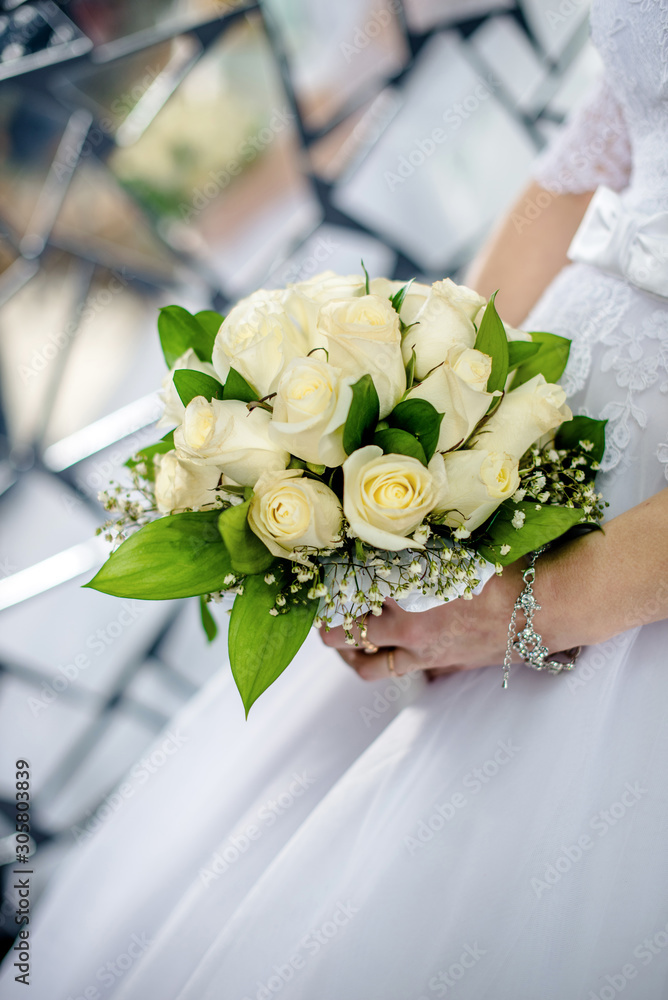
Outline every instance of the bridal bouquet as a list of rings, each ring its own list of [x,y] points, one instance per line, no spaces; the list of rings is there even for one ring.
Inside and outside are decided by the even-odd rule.
[[[161,309],[157,327],[169,372],[163,383],[165,437],[131,458],[132,489],[117,486],[102,496],[115,518],[102,529],[121,542],[88,586],[125,598],[164,599],[199,596],[204,627],[210,639],[217,631],[206,602],[233,597],[228,639],[231,667],[246,710],[290,663],[312,627],[343,625],[352,644],[368,613],[378,614],[388,596],[409,610],[421,610],[457,597],[470,598],[494,572],[581,524],[600,521],[604,505],[592,482],[604,449],[604,422],[572,416],[559,385],[571,342],[546,332],[525,333],[503,324],[493,302],[447,279],[429,285],[364,276],[339,276],[330,271],[280,290],[259,290],[237,304],[225,319],[210,310],[193,315],[177,305]]]

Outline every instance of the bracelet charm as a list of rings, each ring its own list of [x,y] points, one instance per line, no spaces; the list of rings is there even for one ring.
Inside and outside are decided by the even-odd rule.
[[[549,651],[533,624],[534,614],[542,608],[534,596],[533,589],[536,574],[535,565],[538,556],[545,550],[542,548],[532,553],[529,565],[523,574],[524,589],[516,600],[509,625],[507,646],[503,664],[503,689],[508,687],[509,672],[513,650],[517,651],[526,665],[536,670],[545,670],[552,674],[556,674],[573,669],[580,650],[580,646],[564,652],[567,658],[564,662],[549,656]],[[517,613],[521,611],[524,615],[527,623],[520,631],[516,632]]]

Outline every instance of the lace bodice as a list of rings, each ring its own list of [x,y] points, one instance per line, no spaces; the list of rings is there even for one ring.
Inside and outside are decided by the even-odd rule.
[[[623,192],[626,205],[649,213],[668,208],[668,0],[594,0],[591,17],[592,39],[604,62],[606,74],[596,90],[580,107],[555,142],[537,162],[534,177],[549,190],[578,193],[596,188],[600,183]]]
[[[593,190],[603,184],[618,192],[628,187],[631,170],[631,148],[624,113],[607,80],[603,79],[587,97],[554,141],[535,161],[532,175],[541,186],[555,193],[582,193]]]
[[[574,264],[561,272],[526,321],[526,329],[547,329],[572,339],[571,355],[563,380],[573,410],[608,420],[601,486],[617,514],[655,492],[668,481],[668,287],[663,295],[648,294],[627,281],[587,264]],[[620,192],[625,207],[644,215],[668,211],[668,0],[593,0],[591,36],[605,63],[605,76],[536,165],[535,176],[540,184],[558,192],[585,192],[603,184]]]

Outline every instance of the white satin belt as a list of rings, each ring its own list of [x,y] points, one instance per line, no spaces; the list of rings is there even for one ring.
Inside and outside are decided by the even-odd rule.
[[[597,189],[568,250],[568,257],[574,261],[592,264],[622,277],[635,286],[663,297],[668,297],[668,212],[646,215],[636,213],[626,208],[618,194],[606,187],[602,186]]]

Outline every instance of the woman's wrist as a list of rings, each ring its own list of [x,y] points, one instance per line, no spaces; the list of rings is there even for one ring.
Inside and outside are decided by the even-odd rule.
[[[567,542],[542,555],[536,563],[536,580],[534,591],[542,610],[536,614],[536,626],[550,651],[554,653],[575,647],[591,645],[604,641],[623,629],[623,625],[616,628],[614,618],[600,591],[601,565],[605,560],[605,537],[602,532],[594,531]]]
[[[537,558],[534,591],[542,610],[536,613],[535,627],[552,653],[577,646],[592,645],[605,641],[629,629],[668,618],[668,488],[605,523],[602,531],[592,531],[556,547]]]

